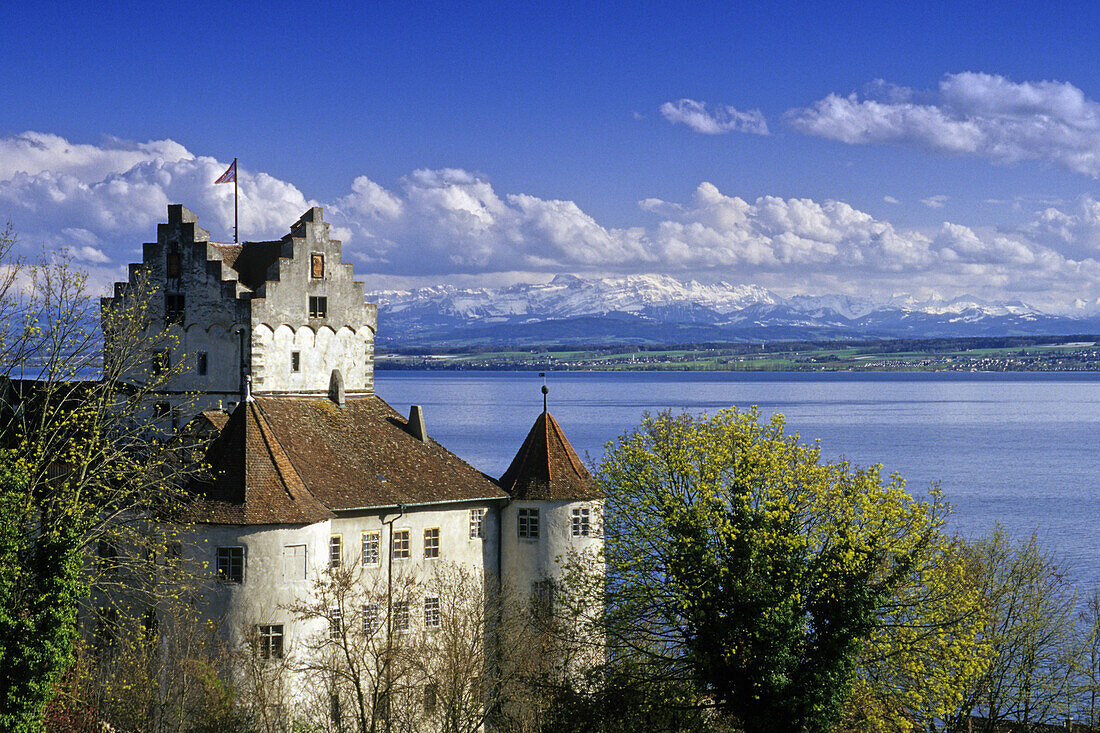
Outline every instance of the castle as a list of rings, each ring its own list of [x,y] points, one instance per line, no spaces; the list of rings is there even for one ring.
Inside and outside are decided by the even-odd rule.
[[[129,282],[117,284],[104,309],[137,291],[139,278],[149,278],[161,288],[151,307],[151,330],[166,324],[179,343],[173,348],[149,355],[151,370],[177,365],[152,411],[163,430],[188,424],[211,438],[205,459],[212,471],[197,488],[193,531],[178,552],[209,567],[216,580],[211,612],[222,617],[238,645],[249,630],[260,637],[265,655],[281,657],[307,640],[332,632],[332,619],[297,620],[287,609],[307,596],[322,573],[352,563],[381,587],[399,576],[427,578],[436,564],[458,565],[484,579],[495,578],[540,602],[551,602],[562,556],[597,552],[601,546],[602,496],[555,419],[543,407],[505,474],[498,481],[484,475],[431,438],[419,407],[400,415],[373,392],[373,342],[378,326],[377,307],[364,302],[364,285],[353,281],[351,265],[341,262],[341,242],[331,239],[319,206],[306,211],[280,241],[215,244],[186,207],[169,205],[167,222],[158,225],[157,242],[144,244],[142,263],[131,265]],[[428,584],[415,596],[383,609],[371,603],[361,605],[365,629],[382,613],[394,616],[389,629],[432,628],[448,610]]]

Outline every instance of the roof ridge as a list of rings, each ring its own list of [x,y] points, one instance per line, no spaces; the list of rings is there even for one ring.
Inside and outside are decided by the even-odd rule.
[[[580,468],[574,459],[575,451],[564,435],[564,431],[553,417],[547,412],[548,419],[548,423],[553,423],[554,431],[574,471],[578,476],[583,477],[587,471]],[[549,455],[549,438],[547,441],[547,449]],[[575,458],[579,461],[579,455]]]
[[[547,472],[547,477],[548,481],[552,481],[553,477],[550,452],[550,423],[553,419],[548,412],[544,410],[543,418],[545,433],[546,462]]]
[[[257,418],[257,426],[285,491],[292,501],[298,501],[298,497],[294,495],[281,464],[284,460],[288,465],[301,490],[309,492],[281,443],[268,424],[266,418],[257,402],[252,401],[248,403]],[[272,444],[278,448],[279,455],[272,449]]]

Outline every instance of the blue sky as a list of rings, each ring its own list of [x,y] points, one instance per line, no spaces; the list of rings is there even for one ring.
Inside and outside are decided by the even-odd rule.
[[[473,285],[547,279],[558,271],[601,276],[660,271],[677,277],[761,284],[788,293],[977,295],[1063,308],[1092,307],[1100,296],[1100,85],[1094,37],[1100,6],[1083,3],[956,3],[932,11],[915,3],[626,4],[560,3],[308,5],[201,3],[185,6],[75,3],[7,6],[10,32],[0,50],[5,103],[0,116],[0,218],[11,218],[24,247],[66,248],[106,283],[153,237],[167,201],[188,204],[217,240],[231,237],[231,190],[210,183],[235,155],[241,159],[244,238],[280,237],[306,205],[323,204],[360,276],[374,287],[451,283]]]

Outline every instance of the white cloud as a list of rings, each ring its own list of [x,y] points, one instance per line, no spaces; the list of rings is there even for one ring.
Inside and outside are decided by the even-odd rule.
[[[883,201],[886,203],[893,204],[895,205],[900,203],[898,199],[889,195],[883,196]]]
[[[674,124],[684,124],[697,133],[716,135],[733,131],[764,135],[770,134],[763,113],[759,110],[740,111],[733,107],[719,105],[708,108],[705,102],[685,98],[677,101],[663,103],[659,110],[666,120]]]
[[[921,199],[921,202],[924,206],[935,209],[942,208],[949,199],[947,195],[937,194],[939,195],[934,195]]]
[[[685,201],[640,200],[636,223],[622,227],[605,227],[573,201],[497,191],[486,177],[463,169],[414,170],[387,188],[365,176],[355,178],[346,194],[326,203],[310,200],[290,182],[242,168],[240,209],[243,240],[281,237],[308,206],[323,205],[334,236],[344,239],[346,260],[356,263],[357,275],[373,282],[508,281],[543,278],[557,272],[616,274],[663,272],[680,276],[737,280],[788,291],[881,294],[935,290],[948,294],[972,293],[993,299],[1016,298],[1040,302],[1100,297],[1100,203],[1087,196],[1068,206],[1042,206],[1025,226],[999,229],[948,222],[935,230],[903,229],[840,201],[762,196],[751,201],[726,194],[706,181]],[[124,171],[68,166],[63,155],[58,170],[10,171],[0,176],[0,222],[11,217],[27,253],[43,245],[55,251],[65,250],[93,273],[93,281],[104,287],[124,275],[124,264],[141,258],[141,243],[153,239],[170,203],[185,203],[218,241],[230,241],[232,222],[232,187],[212,184],[228,163],[185,151],[176,160],[166,160],[155,143],[114,147],[146,152]],[[100,159],[94,151],[84,151],[86,160]],[[0,149],[13,142],[0,138]]]
[[[979,155],[1003,164],[1032,159],[1048,161],[1074,172],[1092,177],[1100,176],[1100,103],[1086,98],[1082,90],[1069,83],[1056,81],[1014,82],[998,75],[969,72],[946,75],[935,91],[922,93],[878,83],[860,95],[854,93],[847,96],[832,94],[806,108],[790,110],[785,117],[798,131],[851,144],[890,144],[911,145],[946,153]]]

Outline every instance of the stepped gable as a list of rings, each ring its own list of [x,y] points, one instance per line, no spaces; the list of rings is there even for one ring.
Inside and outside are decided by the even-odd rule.
[[[334,516],[340,510],[508,498],[491,480],[433,440],[420,441],[409,430],[406,419],[378,397],[348,398],[342,408],[327,398],[259,397],[239,405],[208,452],[207,462],[217,475],[213,483],[199,489],[205,494],[196,521],[230,524],[284,523],[310,523]]]
[[[500,480],[501,487],[510,494],[513,499],[531,500],[581,501],[603,498],[602,493],[567,439],[559,423],[545,410],[537,419],[511,464]]]

